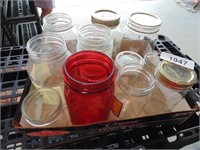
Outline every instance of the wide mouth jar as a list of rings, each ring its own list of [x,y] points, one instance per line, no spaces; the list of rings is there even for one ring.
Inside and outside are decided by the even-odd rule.
[[[109,87],[113,85],[115,78],[115,70],[114,65],[112,59],[103,53],[97,51],[89,50],[84,50],[86,51],[81,51],[74,54],[69,57],[66,61],[63,67],[63,74],[66,85],[74,90],[84,94],[97,92],[102,91],[109,88]]]
[[[98,50],[102,52],[112,45],[113,42],[111,30],[110,28],[104,25],[98,24],[89,24],[84,26],[79,30],[78,37],[78,43],[80,47],[80,49],[89,50]]]
[[[126,92],[130,94],[130,95],[141,96],[149,94],[151,92],[155,85],[155,79],[153,74],[148,71],[144,69],[143,65],[127,64],[128,65],[124,65],[119,71],[117,78],[117,82],[118,86]]]
[[[44,30],[50,31],[53,32],[60,32],[71,29],[73,27],[73,23],[72,19],[68,14],[64,13],[59,13],[60,12],[56,13],[52,13],[44,17],[43,22],[43,26]]]
[[[51,88],[39,88],[30,92],[24,99],[21,106],[21,111],[23,116],[28,123],[34,126],[45,126],[49,125],[55,121],[57,119],[61,112],[62,108],[62,102],[59,93],[55,90]]]
[[[66,51],[66,46],[63,38],[60,36],[56,34],[52,33],[44,33],[37,35],[33,37],[27,42],[27,46],[26,47],[30,57],[31,58],[36,61],[49,62],[53,61],[65,55]]]

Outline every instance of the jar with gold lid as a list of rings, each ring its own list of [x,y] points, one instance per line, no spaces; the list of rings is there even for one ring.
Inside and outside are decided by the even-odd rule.
[[[156,70],[155,75],[156,81],[156,85],[151,97],[151,98],[148,103],[145,107],[145,112],[148,114],[157,114],[165,112],[170,112],[174,110],[179,103],[184,98],[188,91],[194,84],[197,80],[197,76],[195,71],[185,67],[163,60],[159,65]]]
[[[91,16],[91,22],[95,24],[102,24],[110,28],[112,33],[113,41],[113,49],[112,58],[115,59],[115,58],[118,53],[119,52],[122,38],[122,33],[120,27],[119,29],[120,21],[120,16],[117,12],[110,10],[106,10],[106,9],[104,10],[98,10],[94,12]]]

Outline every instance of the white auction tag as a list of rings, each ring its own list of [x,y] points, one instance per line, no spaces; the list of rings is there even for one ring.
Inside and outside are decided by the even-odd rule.
[[[169,53],[163,52],[161,52],[160,58],[173,63],[180,65],[184,67],[191,68],[189,69],[194,69],[195,62],[185,58],[174,55]]]

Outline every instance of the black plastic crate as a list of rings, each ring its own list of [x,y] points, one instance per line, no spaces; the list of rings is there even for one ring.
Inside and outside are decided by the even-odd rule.
[[[70,132],[70,134],[61,135],[44,137],[37,137],[33,139],[29,139],[22,134],[16,129],[11,125],[17,109],[19,109],[18,104],[12,100],[7,104],[1,105],[2,112],[1,113],[2,117],[1,124],[1,149],[16,149],[20,148],[24,149],[39,148],[51,148],[56,149],[61,148],[70,149],[74,148],[75,149],[83,148],[88,149],[105,149],[103,148],[114,149],[124,148],[131,149],[162,149],[171,148],[175,149],[180,148],[188,144],[190,144],[199,140],[199,117],[196,113],[191,116],[187,121],[180,125],[173,125],[164,126],[157,122],[157,125],[149,127],[142,127],[135,129],[131,129],[111,130],[108,132],[97,132],[98,126],[93,130],[95,131],[88,133],[84,131],[80,132],[76,130]],[[25,70],[6,72],[4,68],[4,72],[2,72],[2,76],[1,89],[5,90],[10,89],[16,93],[16,89],[19,87],[22,87],[24,91],[20,95],[22,99],[26,95],[29,90],[30,85],[27,85],[28,76]],[[171,41],[165,36],[160,35],[157,42],[156,47],[156,51],[166,51],[170,52],[173,51],[173,54],[183,57],[188,58],[188,56],[181,53],[179,48]],[[199,101],[199,84],[195,84],[188,94],[187,93],[186,99],[193,101]],[[11,51],[8,55],[9,48],[3,48],[5,61],[9,61],[10,59],[6,60],[6,58],[11,56]],[[28,53],[22,53],[22,51],[18,53],[14,52],[12,56],[26,55]],[[199,76],[199,72],[200,70],[198,64],[195,64],[195,70]],[[172,137],[176,137],[175,141],[168,140]],[[20,59],[24,59],[24,57],[20,57]],[[13,93],[9,96],[13,97]],[[6,68],[8,66],[2,65]],[[19,52],[21,47],[16,47],[19,48]]]

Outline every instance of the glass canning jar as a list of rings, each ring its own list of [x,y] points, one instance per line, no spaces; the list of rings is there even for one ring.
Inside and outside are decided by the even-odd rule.
[[[62,72],[62,67],[68,56],[67,53],[67,49],[64,41],[62,37],[56,34],[50,33],[45,33],[34,36],[27,43],[27,49],[29,57],[27,64],[27,71],[29,75],[30,79],[35,87],[37,88],[42,87],[54,87],[58,86],[63,83]]]
[[[193,86],[197,79],[197,76],[195,71],[179,65],[166,61],[163,60],[159,65],[156,70],[155,74],[156,80],[156,84],[155,88],[152,93],[152,97],[151,98],[145,107],[145,112],[148,114],[156,114],[170,112],[174,110],[181,100],[183,100],[189,89]]]
[[[118,53],[114,62],[115,64],[116,72],[118,72],[124,65],[131,64],[140,65],[144,65],[144,59],[138,54],[132,51],[123,51]]]
[[[72,123],[72,124],[79,125],[99,122],[100,121],[104,121],[108,120],[114,96],[114,83],[116,75],[115,74],[115,70],[113,62],[111,58],[106,55],[102,53],[97,51],[86,50],[82,51],[76,53],[72,55],[67,59],[65,64],[63,68],[63,75],[65,83],[64,93]]]
[[[55,33],[59,35],[64,39],[68,49],[70,53],[75,53],[76,51],[77,38],[78,34],[76,28],[74,27],[72,18],[67,14],[65,13],[52,13],[44,17],[43,22],[43,32],[46,32]]]
[[[119,70],[117,78],[115,84],[115,95],[112,107],[112,112],[115,118],[118,119],[128,119],[137,117],[142,116],[143,109],[149,99],[151,95],[151,91],[153,90],[155,83],[155,79],[153,75],[143,68],[143,66],[136,65],[132,64],[129,64],[124,66]]]
[[[63,106],[61,98],[58,92],[55,90],[51,88],[37,88],[39,89],[32,90],[24,99],[22,103],[21,108],[22,115],[24,118],[29,124],[30,125],[36,127],[58,127],[65,126],[67,123],[67,119],[65,119],[65,114],[63,111]]]
[[[144,40],[142,41],[147,42],[151,45],[152,49],[154,49],[158,34],[157,36],[157,34],[160,28],[161,24],[161,19],[158,17],[152,14],[143,12],[135,12],[130,15],[126,25],[123,30],[123,39],[138,40]]]
[[[119,29],[120,19],[120,15],[117,13],[111,10],[99,10],[95,11],[91,16],[91,19],[92,23],[102,24],[105,25],[111,29],[113,40],[113,53],[112,55],[113,61],[120,50],[121,43],[122,37],[122,33],[120,27]]]
[[[98,24],[89,24],[84,26],[79,30],[78,35],[77,51],[90,50],[98,51],[103,53],[109,56],[110,57],[112,57],[113,44],[113,40],[112,36],[111,29],[104,25]]]

